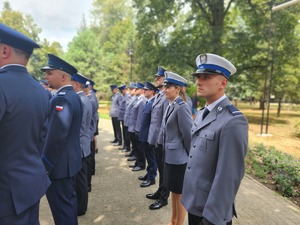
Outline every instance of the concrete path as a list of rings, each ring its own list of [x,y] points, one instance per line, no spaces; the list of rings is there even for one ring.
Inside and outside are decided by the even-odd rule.
[[[89,207],[86,215],[79,217],[79,225],[142,225],[167,225],[169,221],[171,213],[171,201],[167,206],[155,211],[148,210],[148,206],[154,201],[145,198],[146,194],[153,192],[157,189],[158,184],[143,188],[139,187],[140,182],[137,177],[145,174],[145,171],[134,172],[128,167],[129,163],[123,153],[109,143],[113,138],[111,120],[100,119],[98,142],[99,151],[96,155],[96,173],[93,177],[92,184],[92,191],[89,195]],[[244,177],[236,201],[238,215],[238,219],[234,219],[233,224],[248,225],[248,224],[275,225],[291,225],[300,224],[300,208],[294,204],[265,187],[248,176]],[[46,198],[42,198],[40,210],[40,219],[41,225],[54,225],[51,213]],[[185,225],[188,225],[186,216]]]

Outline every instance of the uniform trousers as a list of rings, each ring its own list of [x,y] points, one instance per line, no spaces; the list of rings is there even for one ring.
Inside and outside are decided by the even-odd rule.
[[[88,200],[88,191],[87,172],[87,162],[86,158],[82,158],[82,168],[75,177],[76,186],[75,187],[76,192],[77,196],[77,204],[78,206],[77,211],[77,215],[84,215],[87,210]]]
[[[155,148],[155,147],[153,144],[152,147],[154,149],[157,166],[159,173],[159,187],[157,191],[160,195],[160,200],[166,201],[168,198],[170,194],[170,191],[165,187],[163,182],[164,178],[164,158],[164,152],[163,147],[159,148]]]
[[[148,166],[147,167],[147,172],[148,180],[155,180],[157,173],[157,166],[155,156],[155,151],[152,147],[148,142],[143,142],[143,147],[145,154]]]
[[[127,126],[123,126],[123,133],[124,142],[124,146],[127,151],[130,151],[130,136],[128,131],[128,127]],[[123,125],[123,121],[122,124]]]
[[[75,188],[75,177],[66,177],[68,178],[56,179],[51,179],[51,184],[48,189],[46,195],[54,220],[55,224],[58,225],[66,224],[71,225],[78,225],[77,214],[77,198]]]
[[[135,166],[138,166],[142,168],[145,168],[146,160],[145,155],[143,142],[140,142],[139,139],[139,134],[137,133],[135,133],[135,136],[137,145],[136,152],[136,156],[137,158],[135,162]]]
[[[188,224],[191,225],[199,225],[203,218],[203,217],[196,216],[192,214],[188,213]],[[232,225],[232,221],[228,222],[227,221],[226,225]]]
[[[132,144],[132,146],[131,155],[132,155],[136,156],[137,152],[137,141],[135,135],[135,133],[133,132],[129,132],[130,140]]]
[[[91,185],[92,175],[96,174],[95,173],[95,148],[94,141],[91,141],[91,153],[87,158],[86,156],[87,170],[87,182],[88,190],[91,190]]]
[[[40,225],[39,220],[39,207],[40,201],[38,201],[38,202],[21,213],[22,214],[16,215],[12,215],[1,217],[0,218],[0,224],[3,225],[25,225]]]
[[[118,141],[118,144],[122,144],[122,140],[121,129],[120,120],[119,122],[118,117],[112,117],[112,122],[114,134],[114,138],[116,139],[113,139]]]

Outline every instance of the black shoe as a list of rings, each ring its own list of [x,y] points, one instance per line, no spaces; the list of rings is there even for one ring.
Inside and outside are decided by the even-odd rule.
[[[125,147],[120,147],[119,150],[125,150]]]
[[[146,198],[150,199],[157,200],[160,198],[160,194],[157,192],[149,194],[148,195],[147,193]]]
[[[110,143],[117,143],[119,141],[117,140],[112,140],[114,141],[110,141]]]
[[[132,157],[134,155],[131,153],[127,154],[126,153],[125,157]]]
[[[145,169],[145,168],[138,166],[135,167],[131,170],[134,171],[140,171]]]
[[[140,185],[140,187],[149,187],[150,185],[154,185],[155,184],[155,180],[145,180],[147,181],[143,181]]]
[[[130,150],[125,149],[121,151],[124,152],[127,153],[125,152],[130,152]],[[126,155],[125,154],[125,156],[126,156]]]
[[[116,143],[118,144],[114,144],[113,146],[122,146],[122,144],[120,143]]]
[[[143,176],[139,176],[138,179],[142,181],[146,181],[148,179],[148,175],[147,174]]]
[[[85,215],[86,212],[79,212],[78,211],[77,216],[80,216]]]
[[[95,151],[96,155],[98,152],[98,148],[96,148]]]
[[[131,156],[131,157],[126,160],[128,161],[134,161],[138,158],[135,156]]]
[[[91,192],[91,186],[88,186],[88,192]]]
[[[157,201],[150,205],[149,208],[150,210],[154,210],[162,208],[162,207],[167,205],[168,203],[168,201],[166,200],[157,200]]]
[[[135,166],[137,165],[133,164],[128,166],[131,168],[137,167]]]

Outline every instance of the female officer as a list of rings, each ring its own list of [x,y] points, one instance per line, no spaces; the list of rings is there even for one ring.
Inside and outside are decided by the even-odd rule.
[[[191,142],[191,136],[192,118],[190,109],[186,102],[185,103],[186,97],[182,90],[187,82],[184,78],[172,72],[166,71],[165,74],[165,97],[170,101],[162,122],[162,132],[164,143],[165,156],[164,157],[164,185],[171,191],[172,207],[172,216],[169,225],[183,225],[186,211],[181,202],[181,197],[183,184],[183,180]]]

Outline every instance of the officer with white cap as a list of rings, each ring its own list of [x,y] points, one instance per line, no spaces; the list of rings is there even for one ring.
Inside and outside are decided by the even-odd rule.
[[[41,198],[46,192],[50,183],[49,179],[44,166],[40,158],[43,142],[43,128],[46,121],[49,109],[49,97],[44,89],[28,72],[26,68],[29,59],[34,49],[40,47],[36,42],[15,30],[1,23],[0,24],[0,224],[39,224],[39,203]]]
[[[167,108],[162,121],[162,131],[164,151],[164,184],[171,193],[172,205],[172,212],[171,219],[169,224],[183,225],[186,211],[181,203],[181,198],[184,175],[188,158],[188,154],[190,149],[192,120],[191,111],[186,101],[186,97],[183,88],[186,84],[188,80],[177,74],[166,70],[165,75],[165,95],[169,102],[168,108]]]
[[[192,129],[192,136],[191,147],[184,179],[182,202],[188,212],[189,218],[189,225],[209,225],[213,224],[220,225],[232,224],[232,218],[236,214],[234,201],[239,187],[244,174],[244,158],[246,154],[248,145],[248,122],[244,115],[234,106],[231,103],[225,94],[225,89],[227,85],[229,77],[235,73],[236,69],[232,63],[223,57],[213,54],[207,53],[199,55],[196,59],[197,69],[193,76],[197,77],[198,96],[206,98],[206,107],[200,110],[195,119]]]

